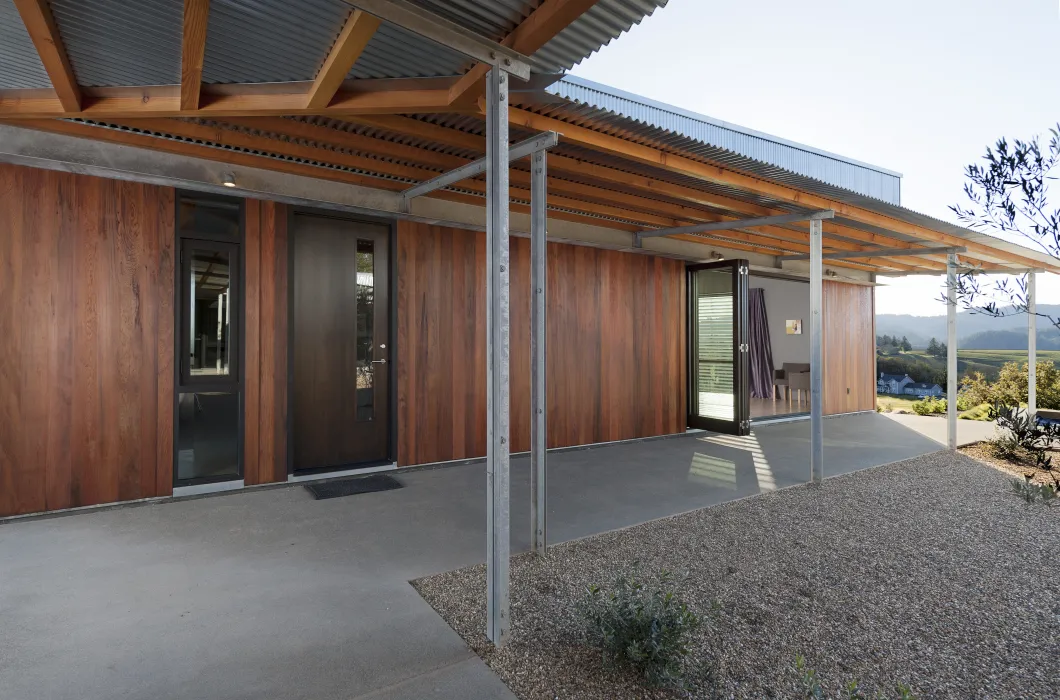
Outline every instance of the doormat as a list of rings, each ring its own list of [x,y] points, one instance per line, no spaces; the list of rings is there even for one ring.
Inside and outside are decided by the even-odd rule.
[[[341,497],[357,494],[384,491],[402,488],[403,484],[393,477],[382,474],[376,474],[365,476],[305,485],[305,487],[313,496],[317,500]]]

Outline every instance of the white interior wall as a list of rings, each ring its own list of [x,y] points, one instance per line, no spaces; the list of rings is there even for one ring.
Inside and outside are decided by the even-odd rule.
[[[763,288],[768,321],[774,366],[778,370],[784,362],[793,363],[810,363],[809,312],[810,303],[809,294],[809,283],[756,276],[752,274],[749,279],[749,288]],[[785,323],[789,319],[797,319],[803,321],[803,333],[799,335],[787,335]]]

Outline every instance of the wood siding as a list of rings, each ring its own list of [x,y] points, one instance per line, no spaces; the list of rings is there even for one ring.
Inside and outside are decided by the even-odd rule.
[[[875,362],[874,287],[824,281],[823,286],[823,323],[824,400],[823,413],[830,414],[875,410],[876,395]]]
[[[245,348],[244,403],[245,419],[243,461],[244,481],[247,485],[287,481],[288,412],[288,207],[279,203],[248,199],[245,203]]]
[[[174,191],[169,188],[0,164],[0,516],[59,509],[171,494],[172,487],[173,443],[173,377]]]
[[[548,244],[548,373],[549,447],[557,447],[675,433],[686,429],[685,382],[686,367],[684,263],[674,260],[564,244]],[[486,448],[485,234],[400,221],[397,240],[398,292],[398,463],[406,465],[483,456]],[[511,268],[512,451],[529,450],[529,339],[530,299],[529,240],[513,237]]]

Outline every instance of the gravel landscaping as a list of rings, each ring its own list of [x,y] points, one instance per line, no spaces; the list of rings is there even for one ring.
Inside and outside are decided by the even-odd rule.
[[[790,488],[552,547],[546,559],[522,554],[511,565],[512,642],[498,652],[485,639],[485,568],[478,566],[416,580],[412,584],[520,698],[670,698],[676,691],[647,690],[628,672],[602,666],[599,652],[585,647],[575,605],[591,582],[608,586],[637,561],[645,579],[663,569],[686,574],[678,583],[679,594],[707,623],[693,642],[694,653],[714,679],[695,690],[694,697],[797,698],[793,658],[801,653],[833,693],[849,678],[859,678],[865,691],[891,690],[896,680],[910,684],[920,698],[1054,698],[1060,696],[1060,580],[1055,563],[1060,547],[1060,508],[1029,506],[1010,494],[1009,476],[963,456],[943,452],[827,480],[824,485]]]
[[[1030,476],[1033,483],[1046,484],[1060,484],[1060,451],[1054,449],[1048,451],[1055,465],[1053,469],[1048,471],[1036,468],[1033,464],[1016,464],[996,456],[988,444],[980,442],[969,445],[958,450],[963,454],[985,463],[1014,477],[1025,477]]]

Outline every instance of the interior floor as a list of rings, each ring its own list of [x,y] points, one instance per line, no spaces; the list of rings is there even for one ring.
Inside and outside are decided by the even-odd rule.
[[[798,392],[793,392],[790,400],[781,394],[775,399],[750,397],[750,419],[782,416],[793,414],[807,413],[811,410],[809,397],[805,392],[800,396]]]

